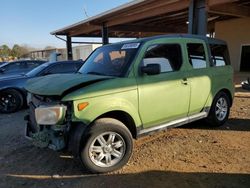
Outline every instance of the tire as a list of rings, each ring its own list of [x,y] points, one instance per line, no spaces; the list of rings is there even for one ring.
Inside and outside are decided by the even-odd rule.
[[[93,173],[104,173],[116,170],[120,168],[125,165],[128,161],[132,153],[133,145],[132,135],[126,126],[121,122],[115,119],[109,118],[103,118],[95,121],[92,125],[89,130],[85,135],[82,141],[81,147],[79,151],[79,155],[82,165],[89,171]]]
[[[18,91],[14,89],[7,89],[0,92],[0,113],[12,113],[17,111],[23,106],[23,102],[24,100],[22,94]]]
[[[230,111],[230,107],[231,105],[229,97],[226,93],[222,92],[219,92],[215,97],[212,104],[208,117],[206,119],[207,124],[211,126],[216,127],[223,125],[228,119]]]

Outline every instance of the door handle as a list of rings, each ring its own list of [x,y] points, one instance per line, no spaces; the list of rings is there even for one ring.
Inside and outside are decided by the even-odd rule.
[[[188,79],[187,78],[183,78],[181,82],[182,84],[187,85],[188,83]]]

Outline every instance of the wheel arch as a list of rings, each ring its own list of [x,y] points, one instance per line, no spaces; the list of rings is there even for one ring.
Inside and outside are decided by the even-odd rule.
[[[95,118],[92,122],[88,123],[85,123],[81,121],[73,122],[71,122],[71,126],[69,136],[68,145],[67,143],[68,150],[74,154],[76,157],[79,150],[80,146],[80,145],[82,142],[83,137],[82,136],[87,133],[87,132],[94,121],[101,118],[112,118],[122,122],[129,130],[133,138],[136,139],[137,137],[137,132],[136,125],[134,120],[130,114],[124,111],[120,110],[112,110],[114,111],[109,111],[102,114]]]
[[[225,88],[218,90],[213,97],[212,104],[208,115],[205,121],[208,125],[215,127],[223,125],[227,120],[229,116],[230,112],[230,108],[232,105],[233,100],[233,96],[231,94],[230,90],[229,90]],[[227,100],[229,100],[229,106],[231,106],[227,108],[226,115],[221,119],[218,118],[216,114],[216,109],[218,98],[219,100],[222,95],[221,94],[225,95],[227,96]]]
[[[102,118],[111,118],[121,121],[129,130],[133,138],[136,139],[137,137],[136,125],[134,120],[131,115],[127,113],[127,112],[119,110],[113,110],[115,111],[110,111],[103,114],[97,117],[95,120]]]
[[[224,88],[220,90],[216,93],[215,97],[218,93],[222,92],[226,94],[229,98],[230,102],[230,108],[232,106],[233,102],[233,97],[229,89]]]
[[[26,93],[23,89],[16,87],[7,87],[5,88],[1,88],[0,91],[9,90],[15,90],[21,94],[23,98],[24,102],[26,99]]]

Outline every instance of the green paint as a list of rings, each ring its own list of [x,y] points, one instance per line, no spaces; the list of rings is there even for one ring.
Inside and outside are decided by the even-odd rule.
[[[72,121],[81,121],[86,124],[90,124],[98,117],[108,112],[115,111],[123,111],[130,115],[133,119],[137,127],[142,126],[146,128],[182,118],[201,112],[206,107],[210,107],[214,96],[222,89],[227,89],[230,93],[232,98],[234,93],[233,84],[233,71],[230,65],[219,67],[210,67],[209,58],[210,51],[205,40],[197,38],[173,37],[156,37],[146,40],[136,40],[132,42],[141,42],[141,46],[129,69],[127,76],[121,77],[112,77],[77,74],[52,75],[41,78],[36,78],[30,81],[26,88],[30,92],[39,95],[45,95],[49,96],[54,95],[60,96],[66,92],[68,93],[61,98],[63,102],[73,102],[72,117]],[[179,71],[164,73],[152,76],[140,74],[139,71],[143,57],[148,47],[155,44],[180,44],[182,51],[182,56],[183,64]],[[207,68],[195,69],[189,64],[186,45],[188,43],[202,43],[205,48],[205,53],[207,61]],[[78,112],[77,105],[83,102],[87,102],[90,104],[83,110]],[[183,84],[183,78],[187,78],[187,84]]]

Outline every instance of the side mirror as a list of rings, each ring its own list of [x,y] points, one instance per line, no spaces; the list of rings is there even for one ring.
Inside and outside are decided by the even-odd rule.
[[[145,66],[141,67],[141,72],[146,74],[149,75],[153,75],[160,74],[160,65],[158,64],[148,64]]]

